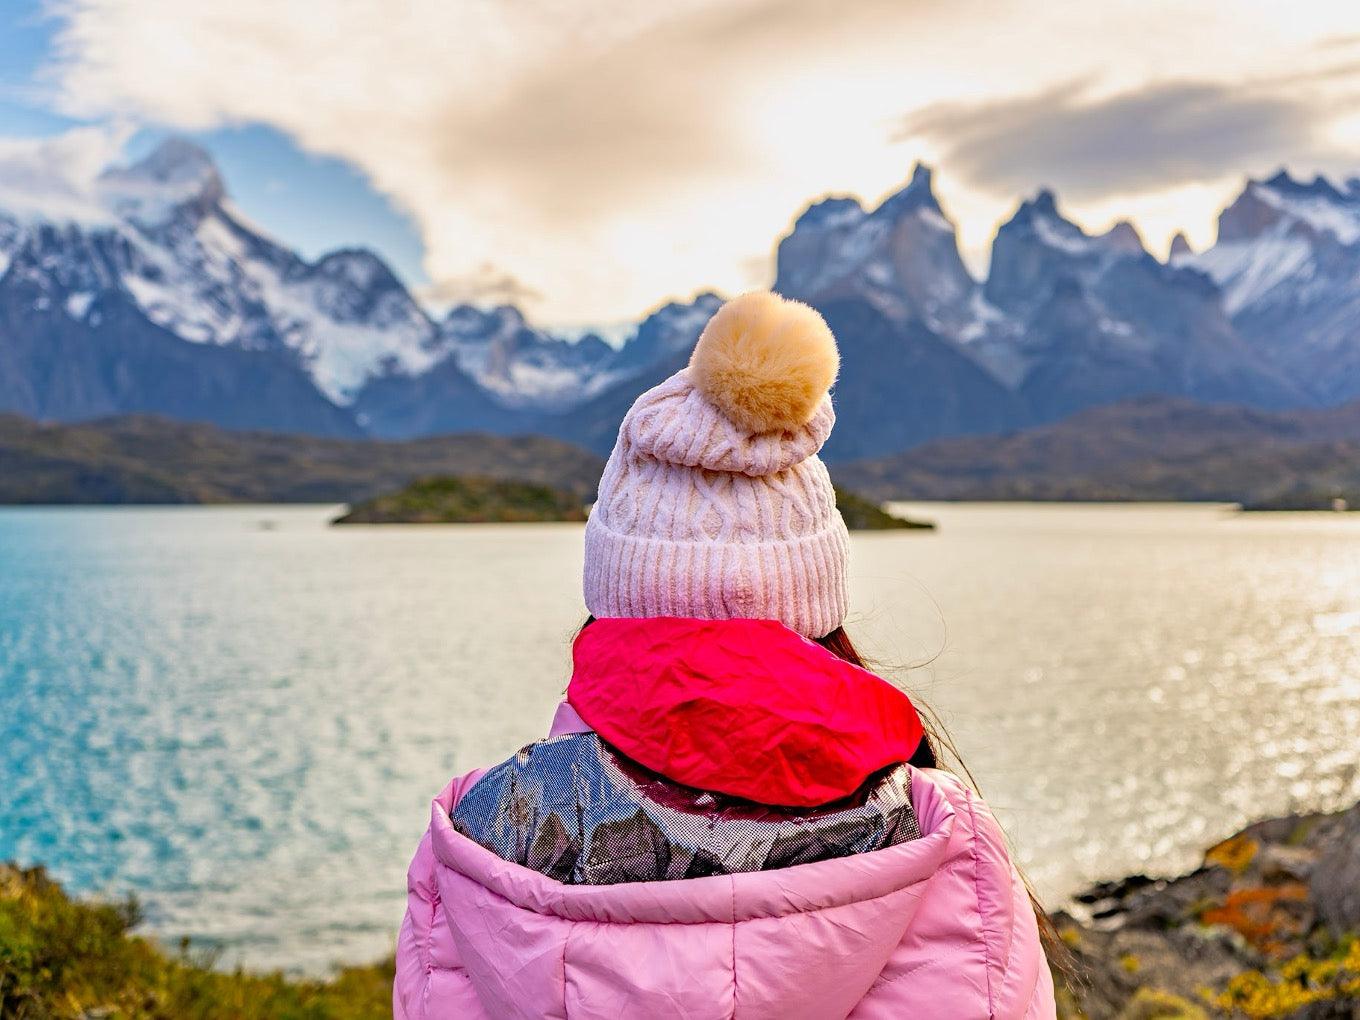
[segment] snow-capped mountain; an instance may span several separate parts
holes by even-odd
[[[978,288],[960,258],[954,225],[946,218],[934,194],[931,169],[918,162],[907,185],[867,212],[855,198],[831,197],[811,205],[797,218],[791,232],[778,243],[775,289],[789,296],[818,302],[860,296],[892,319],[916,318],[938,333],[956,338],[987,312],[974,304]]]
[[[1220,216],[1217,244],[1201,253],[1178,252],[1172,262],[1204,270],[1222,288],[1225,306],[1244,339],[1304,388],[1317,403],[1334,403],[1360,395],[1360,180],[1352,179],[1340,188],[1320,176],[1309,182],[1298,181],[1283,171],[1265,181],[1249,181],[1240,195]]]
[[[614,364],[615,370],[625,373],[643,372],[656,365],[670,362],[679,357],[687,358],[706,323],[722,304],[722,297],[710,292],[703,292],[687,302],[669,301],[648,314],[624,343]]]
[[[839,425],[825,451],[830,459],[878,456],[937,436],[992,431],[1020,425],[1028,415],[1015,393],[980,353],[1005,330],[1004,318],[988,301],[960,258],[955,230],[934,195],[931,169],[918,163],[905,186],[868,211],[854,198],[832,197],[810,205],[778,244],[775,290],[819,307],[837,335],[842,351],[842,370],[836,386]]]
[[[0,274],[38,294],[30,310],[54,316],[53,330],[101,331],[100,300],[115,296],[167,335],[189,345],[265,355],[296,368],[319,391],[317,403],[331,405],[316,428],[331,432],[336,416],[358,430],[351,408],[365,384],[394,377],[411,380],[435,371],[451,389],[484,391],[488,422],[500,408],[544,410],[581,402],[619,377],[603,366],[615,351],[596,336],[570,342],[527,327],[517,310],[461,308],[436,325],[380,257],[365,249],[342,249],[310,262],[255,227],[232,204],[217,168],[201,147],[173,137],[135,164],[107,169],[96,181],[89,214],[78,217],[22,217],[0,210]],[[99,412],[167,410],[134,394],[135,386],[121,397],[110,393],[93,400],[11,400],[0,407],[60,418]],[[237,399],[244,410],[255,397],[243,392],[213,403]],[[15,366],[13,376],[32,375],[36,368]],[[195,361],[194,351],[179,351],[180,360]],[[277,423],[277,417],[263,412],[260,423]]]
[[[136,165],[107,171],[99,181],[101,198],[123,224],[116,231],[126,240],[131,258],[120,269],[119,281],[152,321],[187,341],[255,349],[292,351],[327,398],[345,404],[367,377],[382,367],[421,372],[434,361],[435,326],[381,259],[367,250],[338,251],[310,263],[255,229],[231,206],[216,168],[203,150],[182,139],[169,139]]]
[[[408,437],[442,431],[478,429],[500,432],[537,432],[607,450],[624,412],[637,394],[681,366],[688,357],[704,325],[722,301],[706,293],[687,303],[670,302],[647,316],[616,348],[590,332],[571,341],[528,326],[519,310],[506,306],[485,310],[463,305],[451,311],[440,325],[440,359],[423,373],[394,371],[371,379],[358,393],[352,407],[365,427],[382,436]]]
[[[1278,405],[1302,399],[1298,389],[1237,337],[1220,306],[1218,291],[1203,275],[1191,269],[1164,266],[1147,253],[1133,225],[1121,221],[1103,235],[1090,235],[1060,213],[1054,194],[1046,190],[1021,205],[995,237],[987,279],[975,281],[960,259],[955,231],[932,192],[930,170],[918,165],[908,185],[868,213],[853,199],[833,198],[809,207],[780,244],[777,289],[820,305],[847,300],[863,301],[890,322],[944,342],[972,360],[1024,406],[1011,423],[1052,418],[1089,405],[1153,392]]]
[[[138,411],[229,426],[334,435],[355,435],[360,432],[350,415],[322,396],[291,352],[188,342],[150,320],[121,282],[123,272],[139,258],[139,248],[116,230],[83,228],[75,225],[29,224],[9,256],[7,269],[0,279],[0,411],[18,412],[31,418],[73,421]]]
[[[439,326],[440,345],[453,352],[459,366],[510,408],[566,409],[585,401],[623,376],[611,363],[617,352],[597,334],[588,332],[572,342],[530,326],[519,309],[505,304],[488,310],[464,304],[451,310]]]
[[[184,344],[269,355],[269,361],[298,370],[317,390],[318,428],[330,432],[336,418],[348,421],[347,431],[357,430],[349,416],[321,405],[344,405],[366,378],[379,371],[422,371],[434,361],[435,326],[379,257],[364,250],[339,251],[311,263],[254,228],[232,207],[217,169],[203,149],[181,139],[169,139],[136,164],[106,170],[95,183],[91,212],[78,218],[7,217],[0,231],[6,283],[40,295],[29,310],[57,317],[44,327],[74,336],[84,331],[104,334],[104,357],[114,353],[131,327],[114,336],[102,320],[101,306],[115,299],[146,319],[133,332],[155,327]],[[60,418],[85,413],[86,405],[116,411],[166,411],[162,403],[147,402],[134,385],[120,397],[110,391],[93,401],[50,399],[25,409]],[[234,399],[246,407],[256,396],[221,394],[214,407]],[[193,351],[175,351],[185,365],[198,359]],[[261,415],[260,422],[279,420],[272,412]],[[222,420],[220,406],[210,417]]]
[[[1149,254],[1132,225],[1120,222],[1104,235],[1089,235],[1061,214],[1052,193],[1045,191],[1022,205],[997,233],[984,295],[1009,320],[1005,335],[1006,370],[1019,366],[1018,389],[1037,418],[1045,421],[1090,406],[1153,393],[1211,400],[1236,400],[1266,406],[1282,406],[1301,401],[1302,393],[1237,336],[1223,309],[1218,289],[1202,274],[1190,268],[1163,265]]]
[[[32,202],[0,211],[0,410],[66,421],[138,410],[247,428],[401,437],[458,431],[548,434],[605,451],[635,394],[681,367],[721,298],[712,293],[662,305],[631,328],[561,333],[534,326],[514,307],[459,306],[435,321],[376,254],[356,247],[309,260],[255,228],[233,204],[212,159],[190,142],[172,138],[136,164],[105,170],[90,194],[39,215]],[[960,258],[956,230],[936,198],[930,169],[918,164],[903,187],[872,208],[843,196],[808,205],[778,244],[775,289],[818,306],[839,336],[844,359],[836,393],[840,424],[826,453],[832,459],[885,455],[935,437],[1012,429],[1127,397],[1158,394],[1273,406],[1334,402],[1360,393],[1360,181],[1299,183],[1285,174],[1249,185],[1222,217],[1219,242],[1198,254],[1180,237],[1166,265],[1151,256],[1129,223],[1092,235],[1064,216],[1050,191],[1023,202],[996,235],[987,277],[976,280]]]

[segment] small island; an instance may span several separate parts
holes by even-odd
[[[483,523],[583,522],[587,516],[585,505],[577,495],[544,485],[479,477],[430,476],[417,479],[401,489],[355,504],[332,524],[428,524]]]
[[[582,522],[587,519],[588,509],[578,494],[538,484],[481,477],[431,476],[419,478],[402,488],[355,504],[332,524],[436,524],[481,523]],[[870,500],[837,486],[835,490],[837,505],[849,530],[933,530],[934,523],[891,515]]]
[[[1292,490],[1269,497],[1241,504],[1242,512],[1283,512],[1314,511],[1335,512],[1360,511],[1360,493],[1332,491]]]
[[[934,530],[934,522],[914,520],[889,514],[880,505],[836,485],[835,490],[837,506],[849,530],[894,530],[899,529],[922,530]]]

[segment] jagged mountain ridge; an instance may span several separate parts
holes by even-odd
[[[1264,182],[1250,181],[1220,217],[1218,243],[1202,253],[1181,252],[1172,257],[1173,264],[1191,266],[1208,274],[1222,290],[1226,309],[1237,331],[1261,356],[1302,386],[1313,403],[1332,404],[1360,395],[1360,179],[1352,178],[1339,188],[1321,176],[1305,183],[1282,171]]]
[[[1088,234],[1059,212],[1054,194],[1046,190],[1024,203],[998,231],[986,280],[974,281],[959,256],[955,231],[934,196],[930,171],[918,165],[908,186],[868,213],[853,199],[832,199],[810,206],[779,245],[776,289],[817,305],[848,298],[870,304],[892,323],[948,340],[1021,398],[1016,423],[1052,420],[1079,408],[1152,393],[1283,406],[1307,401],[1305,393],[1235,334],[1212,283],[1194,268],[1163,265],[1146,251],[1135,229],[1125,221],[1099,237]]]
[[[708,295],[689,305],[669,305],[639,327],[624,351],[591,334],[569,340],[529,325],[516,308],[459,306],[435,322],[380,257],[367,249],[343,249],[310,262],[257,229],[232,205],[220,175],[207,152],[183,139],[171,138],[132,166],[110,168],[97,180],[98,215],[87,218],[20,219],[0,209],[0,290],[6,297],[0,320],[24,325],[25,335],[0,334],[0,409],[68,421],[121,412],[151,412],[205,420],[232,427],[290,428],[311,433],[415,435],[444,430],[532,431],[539,419],[564,413],[691,343],[717,301]],[[268,403],[269,386],[223,376],[223,363],[289,377],[286,406]],[[84,382],[55,380],[51,355],[59,350],[70,363],[65,376],[88,375]],[[195,392],[194,372],[210,379],[211,399]],[[112,303],[122,310],[115,332],[103,307]],[[146,360],[147,336],[161,356]],[[49,338],[41,349],[30,342],[37,333]],[[117,387],[96,376],[121,378]]]
[[[517,308],[461,306],[433,319],[377,254],[350,248],[308,261],[254,227],[234,208],[212,160],[193,143],[171,138],[141,161],[104,172],[96,189],[104,214],[94,222],[25,221],[0,211],[0,408],[62,421],[140,410],[240,427],[399,437],[458,431],[549,434],[607,452],[619,420],[637,392],[681,366],[719,297],[709,294],[658,308],[615,345],[588,331],[577,339],[532,326]],[[818,306],[836,329],[846,355],[837,393],[841,424],[827,453],[830,460],[886,455],[936,437],[1003,431],[1058,418],[1083,408],[1151,394],[1277,407],[1337,402],[1360,391],[1360,182],[1302,184],[1284,175],[1248,185],[1223,217],[1219,244],[1196,255],[1181,238],[1165,265],[1149,255],[1131,224],[1092,236],[1061,214],[1055,196],[1042,190],[999,228],[987,277],[975,280],[960,257],[956,231],[935,196],[931,170],[918,164],[906,185],[870,210],[855,198],[831,197],[809,205],[778,244],[775,289]]]

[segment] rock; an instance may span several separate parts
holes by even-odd
[[[1360,807],[1339,814],[1298,816],[1261,821],[1207,849],[1203,867],[1172,880],[1139,876],[1098,884],[1076,898],[1071,911],[1057,913],[1053,919],[1073,959],[1073,975],[1058,978],[1061,1020],[1145,1020],[1229,1015],[1289,1018],[1293,1020],[1360,1020],[1360,865]]]
[[[1318,853],[1310,848],[1274,845],[1262,849],[1258,865],[1263,879],[1268,883],[1275,883],[1287,881],[1307,882],[1312,874]]]
[[[1334,824],[1328,825],[1318,838],[1319,852],[1312,874],[1312,898],[1320,915],[1336,933],[1360,930],[1360,804],[1340,816]]]

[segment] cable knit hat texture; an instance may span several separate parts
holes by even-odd
[[[835,342],[821,316],[809,307],[764,291],[729,300],[705,326],[689,366],[640,396],[624,419],[586,529],[584,591],[587,608],[595,617],[773,618],[808,638],[821,637],[838,627],[845,616],[848,537],[826,468],[817,456],[835,421],[828,393],[839,365]]]

